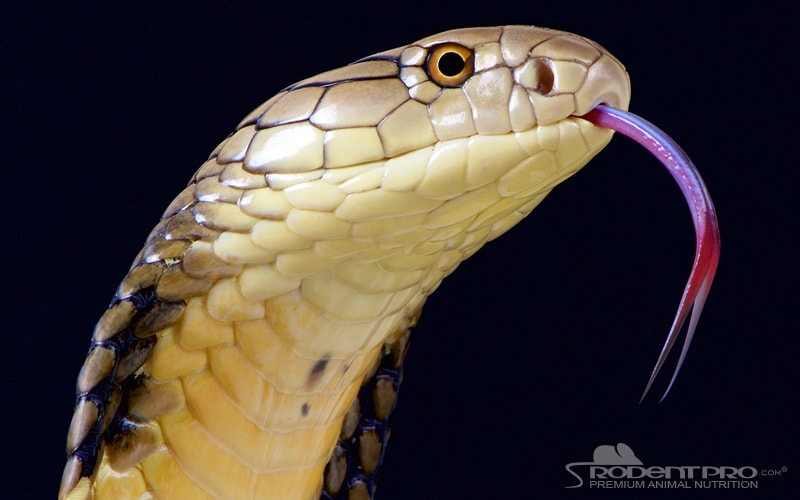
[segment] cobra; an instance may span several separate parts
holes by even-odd
[[[98,323],[76,385],[77,399],[67,437],[67,458],[59,498],[369,498],[375,493],[376,477],[387,445],[390,416],[395,407],[409,335],[427,298],[460,263],[529,214],[555,186],[576,172],[609,142],[615,129],[635,137],[657,150],[686,193],[699,236],[695,264],[670,333],[647,388],[659,371],[690,309],[692,314],[680,367],[716,268],[720,242],[712,203],[694,167],[664,135],[627,113],[630,80],[622,64],[596,43],[576,35],[536,27],[510,26],[455,30],[432,36],[296,83],[252,111],[214,151],[162,215]]]

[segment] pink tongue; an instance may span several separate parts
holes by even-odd
[[[688,203],[693,219],[696,235],[696,253],[692,269],[675,317],[667,338],[641,399],[646,396],[673,346],[690,310],[691,315],[687,332],[679,360],[669,384],[661,400],[665,398],[671,388],[684,361],[718,265],[720,248],[720,237],[716,214],[708,191],[697,169],[681,147],[657,127],[638,116],[606,105],[599,105],[582,117],[598,126],[614,130],[636,141],[656,156],[667,168],[680,187]]]

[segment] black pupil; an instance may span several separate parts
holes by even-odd
[[[444,75],[450,77],[456,76],[464,70],[465,66],[465,62],[460,55],[454,52],[449,52],[442,55],[438,62],[438,70]]]

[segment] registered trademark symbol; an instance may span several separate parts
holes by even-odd
[[[782,466],[781,471],[783,473],[787,472],[788,468],[787,466]]]

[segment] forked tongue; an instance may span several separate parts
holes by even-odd
[[[715,274],[719,260],[720,238],[716,214],[707,188],[695,166],[678,144],[657,127],[638,116],[606,105],[599,105],[582,117],[598,126],[616,131],[632,139],[646,148],[664,164],[678,184],[689,206],[693,219],[696,235],[696,253],[692,269],[671,328],[640,401],[646,396],[672,348],[690,311],[690,320],[680,356],[669,384],[660,401],[664,399],[670,390],[684,361]]]

